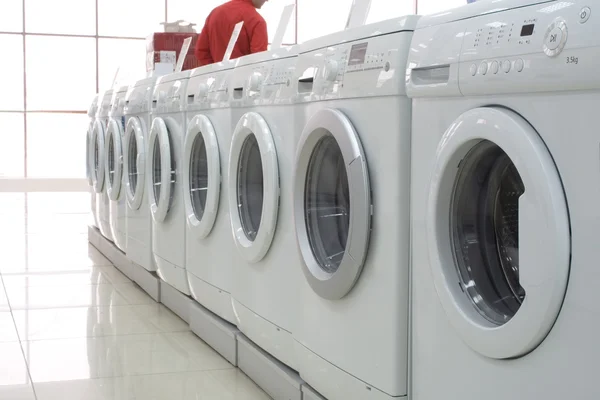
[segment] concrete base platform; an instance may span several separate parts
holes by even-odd
[[[194,301],[192,298],[182,293],[162,280],[160,282],[160,302],[189,324],[190,322],[190,308]]]
[[[88,226],[88,241],[95,247],[119,270],[130,279],[137,284],[156,301],[160,303],[160,280],[156,273],[151,272],[140,266],[130,261],[124,253],[111,242],[104,238],[98,229],[92,226]]]
[[[302,391],[301,389],[303,382],[297,373],[261,349],[242,334],[237,334],[238,346],[238,367],[270,396],[275,400],[302,400]]]
[[[189,313],[190,322],[189,320],[190,327],[193,332],[234,366],[238,366],[237,355],[237,336],[240,332],[236,326],[229,323],[196,302],[191,302]]]
[[[316,392],[316,391],[306,384],[302,384],[302,400],[326,400],[326,399]]]

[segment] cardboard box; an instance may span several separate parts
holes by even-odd
[[[192,42],[184,64],[183,70],[195,68],[197,64],[194,54],[194,51],[198,35],[196,33],[178,32],[162,32],[155,33],[147,37],[146,44],[147,51],[146,66],[147,72],[153,71],[155,64],[160,62],[165,63],[172,63],[175,68],[184,40],[190,37],[192,38]]]

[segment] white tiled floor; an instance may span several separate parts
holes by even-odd
[[[270,399],[255,384],[189,331],[189,327],[169,310],[154,301],[122,274],[105,258],[87,242],[89,195],[85,193],[0,193],[0,387],[0,399],[15,400],[173,400],[249,400]]]

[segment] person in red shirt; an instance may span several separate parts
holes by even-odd
[[[237,58],[241,56],[267,50],[268,42],[267,26],[263,17],[257,12],[267,0],[231,0],[213,9],[209,15],[196,43],[195,55],[201,66],[222,61],[232,33],[236,24],[242,21],[244,22],[241,32],[232,52],[231,59]]]

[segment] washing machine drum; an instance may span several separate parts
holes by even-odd
[[[465,342],[481,354],[494,358],[514,358],[530,352],[545,338],[556,320],[565,295],[570,265],[570,232],[567,207],[561,180],[548,150],[538,134],[520,115],[505,109],[490,107],[472,110],[460,116],[445,133],[436,152],[437,158],[430,189],[426,224],[432,273],[437,293],[449,319]]]

